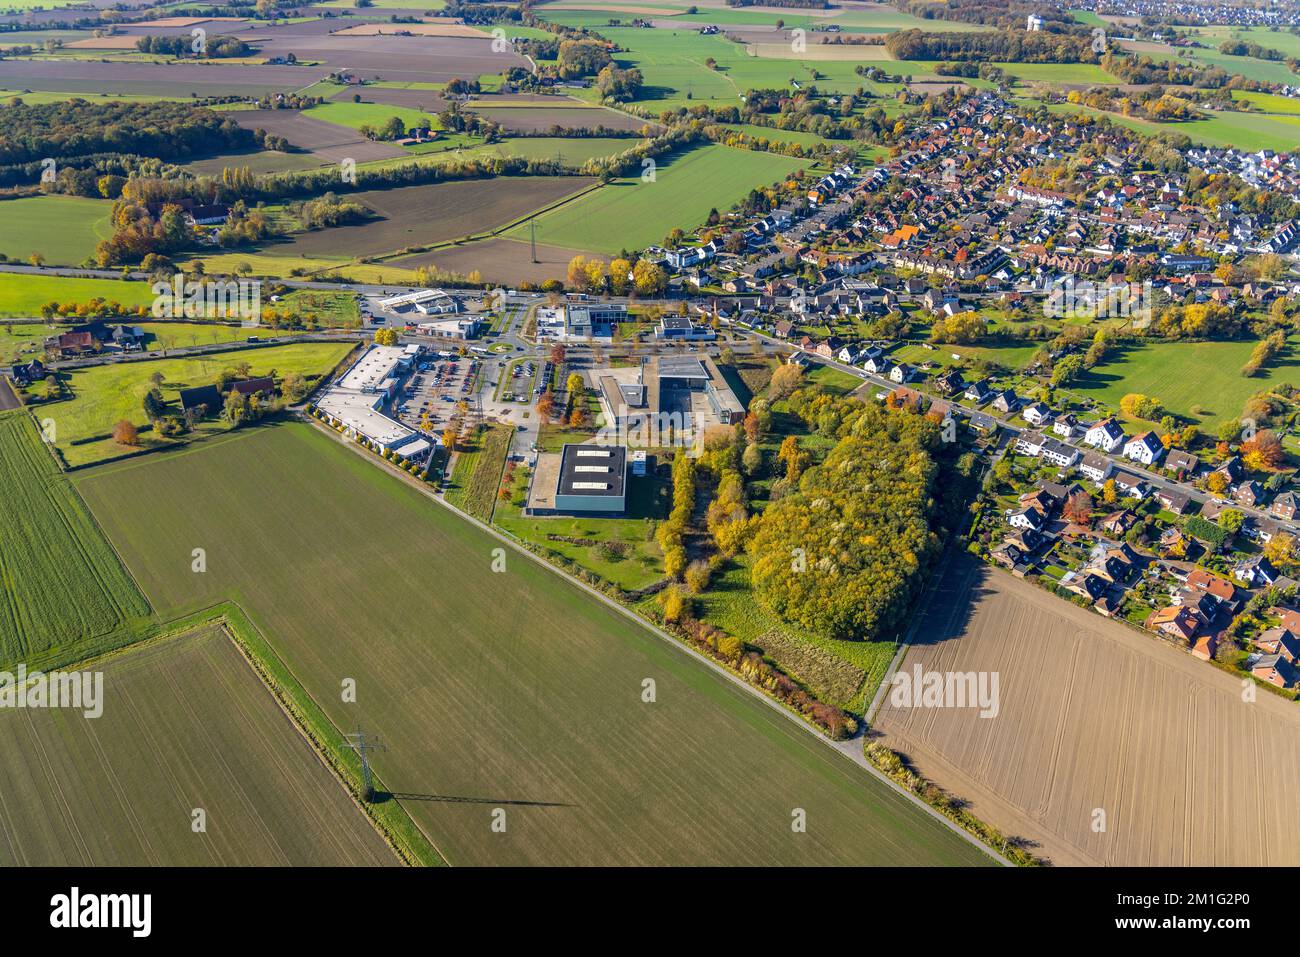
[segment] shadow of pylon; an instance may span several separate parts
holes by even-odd
[[[501,799],[402,792],[392,792],[376,790],[372,803],[383,803],[391,799],[400,800],[445,803],[479,804],[497,806],[562,807],[571,807],[576,805],[560,802],[553,802]]]

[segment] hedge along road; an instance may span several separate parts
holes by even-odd
[[[430,508],[430,491],[395,479],[374,458],[304,424],[273,427],[212,446],[89,471],[77,483],[158,609],[170,615],[231,596],[240,602],[330,718],[341,728],[363,727],[385,739],[375,769],[452,864],[988,864],[988,852],[926,807],[843,756],[799,720],[634,618],[566,577],[449,507]],[[206,550],[207,572],[191,572],[192,549]],[[343,680],[356,681],[356,704],[341,701]],[[655,679],[655,702],[642,701],[646,678]],[[505,833],[491,828],[497,809],[505,814]],[[806,831],[792,827],[800,811],[806,816]],[[504,573],[492,572],[493,558],[506,561]]]

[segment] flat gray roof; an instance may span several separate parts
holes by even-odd
[[[624,493],[626,450],[624,446],[580,445],[564,445],[561,456],[557,494],[566,495],[622,497]]]

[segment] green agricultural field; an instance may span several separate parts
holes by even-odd
[[[142,404],[154,373],[163,375],[162,395],[179,413],[178,396],[179,389],[212,383],[221,372],[246,361],[253,376],[298,372],[310,379],[329,373],[353,347],[352,343],[313,343],[292,344],[196,356],[96,366],[72,371],[67,380],[74,397],[39,407],[41,416],[54,422],[56,446],[70,467],[82,466],[133,451],[115,442],[111,436],[114,425],[125,418],[140,427],[141,451],[173,442],[146,430],[147,421]],[[197,438],[227,432],[227,423],[218,415],[211,415],[194,430]]]
[[[1300,387],[1300,356],[1295,355],[1295,345],[1257,377],[1243,377],[1238,371],[1251,355],[1255,342],[1156,343],[1125,348],[1116,358],[1087,372],[1071,389],[1090,396],[1116,408],[1125,394],[1139,393],[1155,397],[1170,411],[1200,424],[1207,432],[1214,432],[1222,422],[1239,417],[1247,399],[1263,389],[1285,383]]]
[[[617,179],[602,188],[536,218],[536,241],[559,247],[613,253],[661,242],[675,227],[690,229],[704,222],[711,207],[723,212],[757,186],[767,185],[811,164],[807,161],[717,145],[709,145],[657,160],[654,182],[643,182],[639,174]],[[527,225],[508,230],[504,235],[528,239]]]
[[[112,205],[110,201],[58,195],[52,195],[0,201],[0,220],[5,226],[0,232],[0,252],[13,261],[27,262],[33,253],[39,253],[48,265],[79,266],[93,253],[99,241],[112,235],[109,217]]]
[[[441,153],[433,162],[459,162],[464,160],[494,157],[520,157],[539,160],[558,160],[564,165],[578,167],[589,160],[617,155],[637,146],[642,140],[634,137],[581,137],[575,138],[553,137],[524,137],[493,144],[487,144]],[[386,164],[393,161],[378,161],[374,164],[362,164],[362,168]]]
[[[152,304],[154,297],[147,282],[127,280],[88,279],[40,274],[0,273],[0,316],[39,318],[41,306],[51,301],[63,303],[72,302],[83,303],[95,298],[116,302],[128,307],[146,307]],[[5,211],[0,205],[0,215]]]
[[[500,542],[380,467],[377,460],[304,423],[277,426],[177,454],[120,463],[85,473],[79,486],[157,608],[178,613],[233,596],[337,727],[363,726],[382,737],[387,748],[373,759],[378,778],[452,865],[893,864],[988,864],[985,854],[780,712],[529,557],[508,550],[504,573],[491,570]],[[191,574],[188,557],[198,541],[207,549],[207,574]],[[358,702],[342,703],[338,690],[343,677],[356,679]],[[791,832],[793,808],[807,810],[808,834]],[[493,807],[506,811],[506,833],[491,830]],[[644,679],[655,679],[656,702],[642,702]]]
[[[1300,143],[1300,115],[1270,114],[1227,111],[1207,111],[1207,118],[1175,123],[1159,123],[1073,104],[1050,104],[1048,110],[1058,113],[1072,113],[1102,119],[1146,135],[1185,135],[1194,143],[1213,146],[1230,146],[1251,150],[1269,148],[1281,151],[1295,150]]]
[[[124,652],[94,667],[103,673],[104,713],[92,721],[78,711],[41,710],[0,715],[0,758],[7,768],[6,799],[0,817],[0,863],[4,866],[378,866],[398,863],[390,848],[289,720],[220,625],[211,625]],[[197,803],[207,812],[206,832],[194,833],[190,818]]]
[[[78,494],[59,472],[31,417],[23,411],[0,412],[0,482],[0,577],[4,586],[0,609],[0,665],[7,668],[23,660],[32,668],[72,661],[93,651],[102,651],[130,640],[130,632],[149,611],[149,607],[98,528]]]
[[[1236,100],[1248,102],[1260,112],[1268,114],[1293,115],[1300,115],[1300,99],[1274,94],[1256,92],[1234,91],[1233,95]]]
[[[378,129],[396,115],[409,127],[428,123],[434,129],[441,129],[436,112],[426,112],[407,107],[376,103],[357,103],[346,101],[329,101],[303,111],[303,115],[324,121],[358,130],[367,125]]]

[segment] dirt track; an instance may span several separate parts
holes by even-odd
[[[1300,707],[1261,689],[1254,704],[1242,702],[1240,680],[1169,645],[1085,610],[1002,572],[965,561],[955,562],[923,621],[918,644],[909,650],[901,667],[941,671],[997,671],[1000,676],[1000,713],[986,720],[967,708],[895,708],[886,697],[875,722],[888,745],[909,755],[923,774],[971,802],[975,813],[1009,834],[1030,837],[1055,864],[1160,865],[1300,865],[1300,838],[1290,823],[1290,797],[1300,785]],[[1092,830],[1094,808],[1106,811],[1106,832]]]

